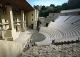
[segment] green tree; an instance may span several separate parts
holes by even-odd
[[[45,6],[42,6],[41,10],[46,10]]]
[[[32,6],[36,9],[38,9],[38,5],[36,5]]]
[[[54,4],[50,4],[50,7],[55,7],[55,5]]]
[[[80,8],[80,0],[68,0],[68,9],[71,9]]]
[[[62,6],[62,10],[67,10],[68,8],[68,4],[67,3],[63,3]]]

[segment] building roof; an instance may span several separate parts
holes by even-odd
[[[11,5],[13,9],[13,10],[20,11],[18,10],[23,10],[27,12],[34,10],[34,8],[25,0],[0,0],[0,7],[5,8],[7,4],[8,5]]]
[[[67,10],[62,10],[61,13],[65,13],[74,12],[80,12],[80,7],[79,9],[75,9]]]

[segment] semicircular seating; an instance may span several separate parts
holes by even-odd
[[[78,39],[80,36],[80,24],[79,26],[80,22],[80,20],[78,23],[78,21],[80,18],[80,16],[59,16],[55,22],[53,22],[51,21],[49,25],[47,26],[49,27],[41,27],[40,29],[40,33],[45,33],[45,36],[47,34],[50,38],[51,40],[55,40],[55,44],[56,42],[60,43],[58,42],[62,42],[75,41],[80,39]],[[47,36],[46,38],[48,38]],[[75,24],[72,24],[73,23]]]
[[[42,32],[46,33],[50,36],[52,40],[55,39],[62,38],[63,37],[61,32],[55,29],[51,28],[42,27],[40,30],[40,32]]]

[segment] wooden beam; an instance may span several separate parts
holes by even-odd
[[[2,4],[2,7],[5,8],[5,5],[9,4],[13,7],[12,8],[16,10],[17,9],[18,10],[22,10],[23,9],[25,11],[30,11],[35,9],[25,0],[0,0],[0,4]]]

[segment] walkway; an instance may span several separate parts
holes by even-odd
[[[28,39],[30,39],[34,31],[35,30],[27,29],[27,31],[21,33],[17,39],[13,41],[17,42],[22,43],[22,47],[23,46],[27,43]]]
[[[32,47],[33,47],[35,42],[39,42],[44,40],[45,38],[45,36],[37,31],[35,29],[35,31],[31,37],[31,44],[30,42],[28,46],[26,43],[24,50],[23,48],[23,52],[24,52],[28,50]]]

